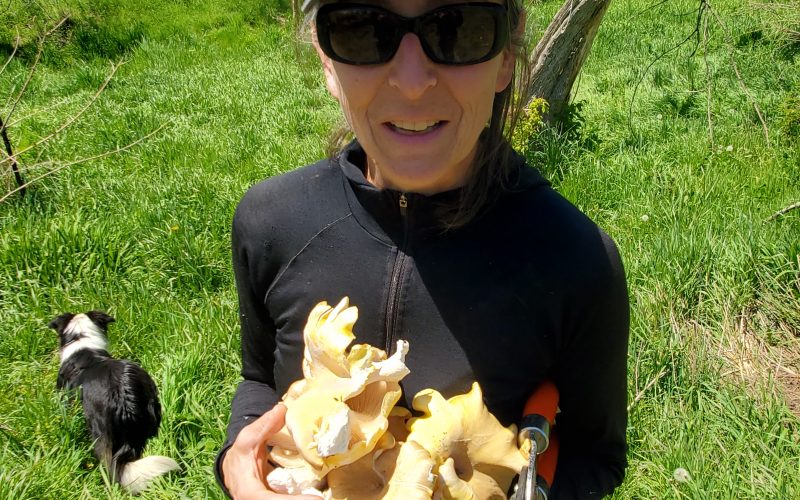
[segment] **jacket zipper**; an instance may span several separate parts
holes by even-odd
[[[399,312],[400,288],[402,278],[408,256],[407,251],[410,239],[410,219],[408,215],[408,200],[405,194],[401,192],[398,202],[400,214],[403,220],[403,240],[402,245],[398,247],[392,272],[387,301],[386,332],[386,351],[387,355],[391,355],[393,351],[394,336],[394,332],[397,327],[397,320]]]

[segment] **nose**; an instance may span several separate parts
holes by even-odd
[[[389,64],[391,65],[388,81],[389,85],[401,92],[408,98],[413,100],[419,98],[430,88],[434,87],[437,82],[435,65],[425,54],[418,37],[411,33],[406,33],[402,39],[397,52]]]

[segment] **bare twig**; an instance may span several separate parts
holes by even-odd
[[[17,105],[21,99],[34,75],[38,64],[44,51],[44,45],[46,38],[59,28],[68,18],[64,17],[51,29],[42,36],[39,41],[36,55],[28,76],[22,87],[16,97],[14,98],[9,110],[4,119],[4,122],[8,123]]]
[[[62,26],[69,18],[69,16],[65,16],[55,25],[42,36],[43,40],[50,36],[52,34]]]
[[[7,157],[0,161],[0,166],[7,161],[9,162],[16,181],[21,196],[25,196],[25,182],[20,172],[18,164],[14,155],[12,145],[7,133],[7,127],[0,117],[0,134],[7,153]]]
[[[765,222],[770,221],[787,213],[793,210],[800,208],[800,202],[788,206],[774,213],[765,220]]]
[[[14,119],[6,123],[6,127],[10,129],[22,122],[38,115],[45,113],[50,113],[52,112],[61,106],[75,100],[73,93],[73,96],[67,97],[53,104],[36,109],[28,114]]]
[[[703,56],[706,68],[707,85],[707,118],[710,146],[710,150],[713,152],[715,145],[714,130],[712,118],[713,77],[710,65],[708,59],[708,41],[709,37],[708,20],[708,16],[703,16],[703,35],[702,39],[703,43]]]
[[[637,402],[643,398],[647,390],[667,374],[667,367],[663,367],[660,372],[645,385],[645,387],[640,390],[628,406],[626,411],[630,411]]]
[[[668,2],[670,0],[660,0],[653,4],[648,6],[643,10],[635,13],[634,16],[636,17],[652,13],[654,9]]]
[[[97,99],[104,90],[120,66],[126,63],[124,62],[117,62],[112,67],[111,73],[107,77],[93,96],[76,114],[70,117],[60,126],[56,130],[16,153],[17,157],[49,140],[74,123]]]
[[[699,34],[700,19],[704,8],[706,4],[706,0],[701,0],[698,10],[698,22],[693,31],[683,40],[660,54],[648,64],[638,81],[635,84],[631,98],[629,109],[628,125],[630,130],[634,133],[633,118],[633,108],[637,93],[640,85],[652,67],[663,58],[670,53],[678,49]]]
[[[49,30],[40,37],[36,55],[25,81],[19,91],[14,98],[10,98],[10,104],[6,112],[5,117],[0,116],[0,136],[2,139],[6,154],[0,163],[1,164],[8,162],[15,178],[18,187],[12,192],[18,192],[24,197],[27,183],[21,174],[18,161],[18,155],[30,148],[25,148],[21,151],[15,154],[8,134],[9,123],[14,112],[33,78],[44,50],[44,45],[47,38],[61,26],[62,26],[68,17],[64,17]],[[18,32],[15,40],[15,44],[11,54],[4,64],[0,72],[1,75],[13,59],[21,43],[21,38]],[[11,92],[13,95],[13,88]]]
[[[9,192],[0,198],[0,204],[15,193],[36,182],[68,167],[78,164],[102,158],[125,151],[141,143],[154,135],[166,126],[166,123],[149,133],[133,142],[115,149],[89,157],[82,158],[62,164],[36,177],[29,181],[24,185]],[[45,162],[44,164],[32,165],[31,168],[48,164],[52,164],[52,162]]]
[[[750,93],[744,82],[735,60],[732,48],[729,52],[730,61],[739,85],[752,105],[761,123],[765,135],[765,139],[768,146],[770,145],[769,132],[767,125],[762,112],[757,102]],[[727,32],[727,27],[714,9],[706,2],[708,10],[714,16],[716,20],[726,33],[729,45],[734,46],[734,44]]]
[[[16,96],[13,98],[9,96],[10,104],[8,111],[3,119],[4,122],[9,122],[17,105],[21,99],[25,92],[36,71],[37,66],[42,54],[42,45],[40,45],[26,79]],[[13,93],[13,87],[10,92]]]
[[[18,32],[15,41],[14,46],[12,52],[4,64],[2,68],[0,68],[0,74],[2,74],[13,59],[18,49],[21,42],[21,38]]]

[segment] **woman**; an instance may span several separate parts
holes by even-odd
[[[467,392],[473,379],[480,383],[487,406],[505,426],[518,421],[527,396],[544,379],[553,380],[560,391],[559,432],[561,447],[552,493],[553,498],[587,498],[607,495],[621,482],[626,464],[626,363],[628,328],[628,298],[622,265],[613,242],[591,221],[549,187],[548,183],[512,151],[504,135],[511,130],[515,72],[524,20],[521,0],[456,3],[450,0],[365,0],[359,4],[308,0],[303,7],[313,21],[314,41],[331,95],[337,99],[356,140],[325,160],[258,184],[240,202],[233,223],[233,259],[240,304],[243,379],[234,397],[227,441],[216,461],[219,481],[235,498],[280,498],[266,489],[265,441],[282,426],[285,408],[277,403],[290,384],[302,377],[303,327],[309,311],[322,299],[334,304],[345,295],[359,308],[356,339],[391,352],[396,339],[408,340],[411,347],[405,362],[412,372],[402,382],[406,406],[420,389],[433,387],[448,397]]]

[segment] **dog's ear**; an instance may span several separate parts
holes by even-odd
[[[104,312],[95,310],[86,313],[87,316],[96,324],[106,330],[108,324],[115,321],[115,318],[109,315]]]
[[[57,332],[61,332],[71,320],[75,314],[68,312],[58,316],[48,323],[48,327],[57,331]]]

